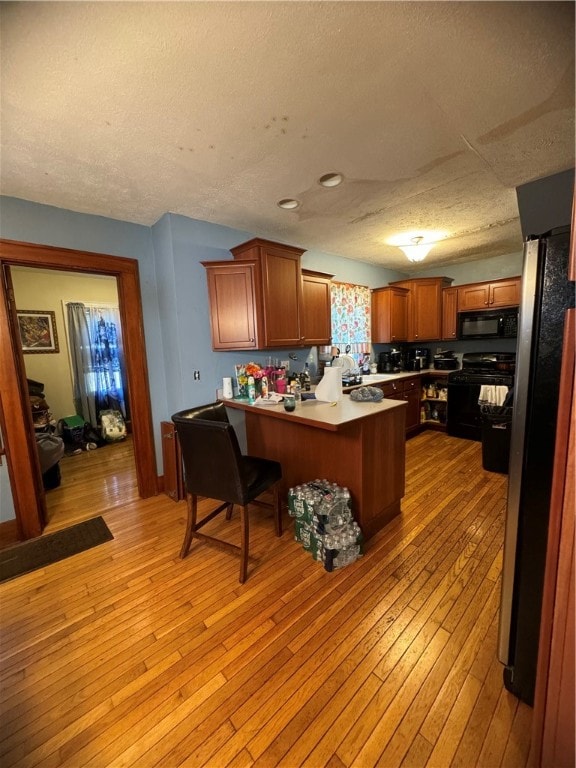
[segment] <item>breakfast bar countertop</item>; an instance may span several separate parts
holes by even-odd
[[[406,407],[406,403],[402,401],[384,399],[379,402],[365,401],[354,401],[347,395],[343,395],[341,399],[334,404],[313,399],[304,399],[293,412],[285,412],[282,402],[275,405],[261,405],[251,404],[245,400],[223,400],[226,406],[258,414],[262,416],[294,422],[329,431],[337,431],[347,425],[357,421],[373,417],[390,410]]]

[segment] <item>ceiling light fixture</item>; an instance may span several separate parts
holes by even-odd
[[[331,188],[337,186],[341,184],[343,180],[343,176],[339,173],[333,172],[334,173],[329,173],[322,176],[318,179],[318,183],[322,186],[327,188]]]
[[[282,199],[277,202],[277,206],[285,210],[294,210],[300,206],[300,202],[295,199],[286,198],[288,199]]]
[[[434,245],[434,243],[423,243],[423,236],[418,236],[411,238],[411,244],[405,245],[398,245],[399,248],[404,251],[410,262],[419,262],[423,261],[431,249]]]

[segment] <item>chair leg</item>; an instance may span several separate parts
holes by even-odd
[[[187,524],[185,536],[180,553],[180,558],[184,559],[188,553],[192,542],[193,534],[196,529],[197,513],[197,495],[186,493],[188,514],[187,519]]]
[[[241,508],[240,518],[241,516],[241,543],[240,572],[239,583],[245,583],[247,576],[248,559],[249,545],[249,518],[247,505],[243,505]]]
[[[274,485],[273,497],[274,513],[276,535],[281,538],[283,530],[282,519],[282,509],[280,493],[279,488],[279,484]]]
[[[235,504],[229,504],[226,513],[226,519],[228,522],[231,518],[233,513],[234,505]]]

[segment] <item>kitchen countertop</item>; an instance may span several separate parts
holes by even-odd
[[[344,426],[353,422],[373,417],[385,411],[404,406],[403,402],[388,399],[384,399],[379,402],[365,401],[360,402],[351,400],[348,396],[343,396],[335,405],[313,399],[302,401],[292,413],[285,412],[282,402],[276,405],[254,405],[244,400],[223,400],[226,406],[258,414],[265,417],[295,422],[330,431],[337,431]]]
[[[348,393],[354,389],[364,386],[373,386],[379,384],[401,380],[417,376],[430,375],[440,378],[445,378],[453,371],[447,370],[436,370],[432,368],[428,368],[420,371],[404,371],[396,373],[372,374],[362,375],[362,383],[343,387],[343,392]]]

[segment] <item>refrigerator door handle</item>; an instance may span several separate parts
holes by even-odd
[[[513,603],[519,517],[520,511],[527,409],[534,318],[538,271],[540,240],[526,241],[524,248],[524,263],[522,277],[522,293],[519,317],[511,441],[509,467],[509,476],[502,573],[501,599],[498,640],[498,659],[508,667],[511,663],[510,652]]]

